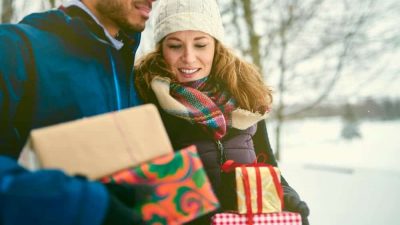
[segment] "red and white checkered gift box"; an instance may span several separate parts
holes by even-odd
[[[253,225],[302,225],[301,219],[301,215],[297,213],[289,212],[280,212],[278,213],[274,213],[254,214],[252,215],[253,221]],[[246,214],[226,213],[216,213],[212,218],[212,225],[247,225],[248,223]]]

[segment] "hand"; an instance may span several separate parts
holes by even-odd
[[[103,185],[105,186],[109,194],[109,202],[107,211],[102,225],[146,225],[146,223],[142,218],[140,214],[132,209],[134,205],[136,205],[151,197],[151,193],[154,191],[153,187],[145,184],[131,184],[123,183],[119,184],[115,183],[107,183]],[[78,179],[87,180],[86,176],[79,174],[73,176]]]
[[[308,218],[310,211],[306,203],[300,199],[300,198],[296,191],[289,186],[283,186],[284,194],[284,210],[294,212],[300,213],[302,218],[302,225],[309,225]]]
[[[108,209],[103,225],[146,225],[146,222],[142,219],[141,215],[132,209],[133,206],[139,204],[146,199],[150,198],[150,194],[153,192],[153,188],[149,185],[133,184],[121,184],[109,183],[105,185],[110,195],[109,205]]]
[[[111,193],[110,192],[109,204],[107,212],[104,220],[102,224],[103,225],[146,225],[145,221],[142,218],[140,214],[136,212],[131,208],[127,206]]]
[[[105,185],[108,191],[112,194],[119,200],[127,206],[132,207],[150,198],[152,193],[154,192],[154,188],[152,186],[144,184],[135,184],[119,183],[121,184],[113,183],[107,183]]]

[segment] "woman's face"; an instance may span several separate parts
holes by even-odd
[[[194,81],[205,77],[210,74],[214,56],[215,44],[214,38],[207,34],[199,31],[179,31],[168,35],[163,41],[162,46],[163,55],[164,59],[180,83],[185,82]]]

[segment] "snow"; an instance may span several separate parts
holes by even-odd
[[[400,224],[400,215],[396,215],[399,210],[396,204],[400,197],[400,148],[397,140],[400,127],[400,121],[365,121],[360,124],[362,138],[349,141],[340,138],[340,134],[342,126],[342,120],[336,119],[317,119],[286,122],[283,128],[282,155],[280,167],[285,177],[311,208],[310,225],[372,225],[381,224],[390,225]],[[271,126],[268,130],[273,130]],[[274,140],[272,135],[270,140]]]

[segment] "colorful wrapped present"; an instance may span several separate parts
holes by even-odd
[[[289,212],[280,212],[278,213],[274,213],[256,214],[252,215],[252,224],[255,225],[302,225],[301,215],[297,213]],[[216,213],[212,218],[212,225],[245,225],[249,223],[247,216],[242,214],[230,213]]]
[[[164,225],[173,225],[182,224],[214,210],[219,207],[219,203],[214,193],[204,170],[195,146],[190,146],[175,153],[160,157],[134,168],[123,170],[101,180],[103,182],[130,183],[145,183],[153,186],[155,190],[150,199],[142,204],[134,207],[135,210],[142,214],[144,220],[150,224]]]
[[[232,179],[232,174],[234,174],[234,181],[237,185],[230,184],[231,186],[235,186],[235,190],[236,198],[224,196],[222,199],[226,199],[231,202],[223,202],[224,209],[233,210],[241,214],[247,214],[251,217],[251,214],[262,213],[281,212],[283,208],[283,191],[280,182],[280,173],[278,168],[262,163],[242,164],[236,163],[229,159],[222,167],[222,170],[231,177],[227,182],[223,177],[223,183],[227,183]],[[232,199],[236,199],[236,204],[232,204]]]

